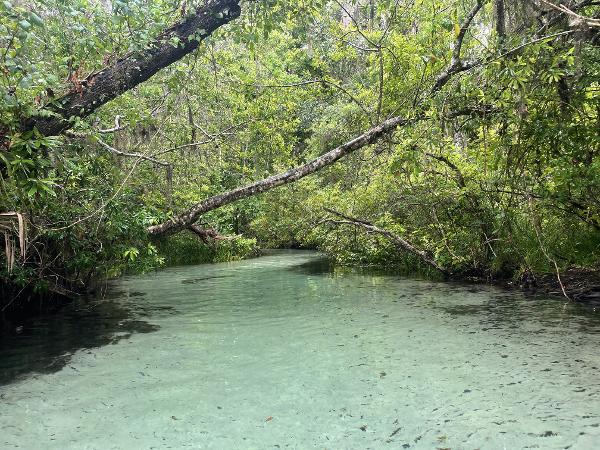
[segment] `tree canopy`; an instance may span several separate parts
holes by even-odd
[[[600,260],[600,164],[599,7],[593,1],[497,0],[356,0],[259,1],[17,0],[0,3],[0,213],[0,223],[7,249],[0,276],[6,285],[69,293],[81,291],[94,280],[132,270],[148,270],[169,263],[248,256],[260,246],[321,248],[340,263],[397,265],[408,270],[428,269],[466,276],[495,277],[561,271],[571,266],[596,268]]]

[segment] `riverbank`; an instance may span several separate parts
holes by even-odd
[[[572,268],[560,273],[560,283],[556,273],[534,274],[528,273],[517,281],[508,281],[504,283],[506,287],[515,287],[523,291],[529,295],[545,295],[555,297],[559,296],[565,298],[565,293],[569,300],[596,306],[600,306],[600,270],[587,269],[583,268]]]
[[[463,283],[470,283],[478,285],[489,285],[513,291],[517,291],[532,297],[542,297],[561,298],[580,303],[595,306],[600,306],[600,269],[579,268],[570,268],[560,273],[560,281],[556,273],[546,273],[527,271],[518,276],[510,273],[498,274],[494,276],[485,276],[479,273],[468,272],[453,274],[446,279],[450,282]],[[445,279],[430,271],[423,271],[408,272],[402,269],[399,275],[422,277],[428,279]],[[374,266],[388,273],[397,273],[395,268]]]
[[[112,263],[97,261],[97,266],[78,272],[68,272],[63,265],[52,268],[53,272],[65,274],[61,277],[48,276],[42,280],[37,274],[38,266],[28,271],[17,271],[10,275],[0,272],[0,334],[8,332],[12,333],[19,323],[31,317],[53,314],[76,299],[102,297],[109,281],[124,275],[140,274],[169,267],[224,262],[257,257],[261,252],[254,239],[237,236],[215,243],[206,244],[194,235],[182,233],[156,242],[156,258],[154,253],[147,258],[139,254],[132,259]]]
[[[593,306],[600,306],[600,270],[581,268],[572,268],[560,273],[560,284],[555,273],[540,273],[526,272],[516,279],[511,277],[497,278],[487,278],[476,276],[464,275],[451,278],[455,282],[493,285],[509,290],[521,292],[528,296],[539,297],[565,298],[565,292],[568,300]],[[3,294],[0,304],[0,335],[14,333],[20,323],[32,317],[54,314],[76,299],[86,295],[93,295],[88,291],[79,293],[73,292],[69,295],[52,292],[42,293],[21,290],[8,296],[9,289],[5,285],[0,290]],[[410,273],[403,271],[400,275],[407,276],[419,276],[430,279],[435,279],[431,274],[426,274],[414,272]],[[269,252],[263,249],[259,251],[248,252],[243,259],[254,258]],[[377,267],[389,274],[397,273],[397,269],[388,267]],[[101,295],[106,288],[106,282],[104,282],[101,289],[96,291]],[[191,264],[179,264],[168,264],[168,267]],[[12,299],[14,295],[18,295],[21,299]],[[232,260],[241,258],[237,255]]]

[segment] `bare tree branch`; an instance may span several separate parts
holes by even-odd
[[[583,16],[573,11],[563,4],[557,5],[546,0],[539,0],[543,3],[554,9],[563,13],[575,19],[580,24],[584,24],[588,27],[595,28],[600,28],[600,20],[588,17]],[[576,5],[580,7],[582,6]]]
[[[121,151],[113,147],[101,140],[102,139],[96,138],[97,142],[104,148],[112,153],[120,156],[137,158],[139,159],[148,161],[161,166],[166,167],[170,166],[170,164],[142,154],[138,153],[129,153]]]
[[[362,110],[369,119],[371,119],[371,113],[363,103],[361,102],[345,88],[339,84],[329,80],[318,78],[320,79],[307,80],[293,83],[271,84],[247,84],[239,83],[241,84],[258,88],[286,88],[299,87],[314,84],[322,84],[331,86],[337,89],[344,94]],[[374,125],[374,122],[370,123]]]
[[[420,249],[397,234],[387,230],[378,227],[364,220],[355,218],[329,208],[324,208],[324,210],[334,215],[346,219],[343,221],[330,221],[331,223],[342,224],[346,224],[361,227],[370,232],[376,233],[384,236],[394,243],[394,245],[402,250],[414,255],[419,258],[423,262],[444,274],[449,276],[449,271],[440,265],[426,252]]]
[[[216,230],[212,229],[203,228],[195,224],[188,226],[188,229],[201,239],[204,243],[209,244],[213,243],[214,241],[225,240],[231,240],[236,238],[238,236],[224,236],[218,233]]]
[[[472,68],[477,62],[464,62],[461,58],[461,52],[464,39],[473,19],[481,9],[487,0],[477,0],[476,4],[467,15],[460,27],[460,29],[453,46],[453,51],[450,63],[446,69],[439,74],[433,87],[432,92],[437,92],[449,81],[451,76],[455,74]]]
[[[466,188],[466,182],[462,173],[457,166],[444,156],[440,155],[435,155],[431,153],[427,152],[425,155],[432,158],[437,160],[443,163],[451,169],[455,173],[458,185],[462,188]]]
[[[98,129],[97,131],[102,134],[109,134],[121,130],[125,128],[124,126],[121,126],[120,122],[121,116],[116,114],[114,123],[114,127],[106,129]]]

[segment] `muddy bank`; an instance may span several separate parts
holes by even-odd
[[[566,293],[570,300],[590,304],[594,306],[600,306],[600,270],[585,269],[579,268],[572,268],[560,273],[560,283],[556,273],[536,274],[527,272],[517,281],[504,281],[499,284],[509,287],[522,289],[525,293],[533,295],[545,295],[555,297],[559,296],[564,298]]]

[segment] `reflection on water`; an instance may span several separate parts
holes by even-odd
[[[19,377],[32,373],[50,373],[63,369],[69,362],[72,354],[77,351],[118,343],[121,339],[128,338],[134,333],[147,333],[159,330],[159,326],[139,319],[150,315],[149,305],[125,305],[110,301],[77,301],[66,306],[58,313],[46,316],[36,317],[19,324],[17,329],[5,330],[5,335],[0,335],[0,385],[8,383]],[[142,297],[146,294],[139,292],[121,292],[120,296],[127,298]],[[168,305],[169,311],[174,308]]]
[[[336,272],[315,252],[278,252],[259,259],[226,264],[173,268],[154,274],[120,279],[108,302],[63,318],[64,325],[34,327],[26,337],[3,350],[1,364],[6,378],[41,368],[34,366],[40,355],[48,361],[67,351],[71,355],[67,365],[51,373],[22,378],[0,387],[0,448],[204,448],[227,449],[264,448],[422,448],[483,449],[552,448],[595,449],[600,441],[599,314],[590,308],[555,300],[531,299],[491,288],[410,279],[380,273]],[[141,327],[152,333],[131,333]],[[45,347],[44,341],[64,342]]]
[[[307,275],[319,275],[334,274],[335,268],[329,260],[323,256],[324,257],[316,257],[313,259],[293,265],[286,269],[290,271]]]
[[[181,281],[181,283],[186,284],[191,284],[200,283],[209,280],[211,280],[219,278],[226,278],[231,276],[233,275],[215,275],[211,276],[199,277],[185,279]]]

